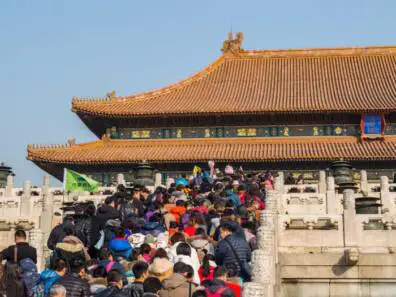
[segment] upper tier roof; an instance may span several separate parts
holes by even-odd
[[[396,47],[366,47],[360,48],[310,49],[286,50],[246,50],[238,49],[225,51],[216,61],[200,72],[178,83],[153,91],[130,96],[118,97],[113,92],[105,99],[82,99],[74,98],[72,103],[73,111],[82,114],[88,114],[107,117],[134,117],[191,114],[216,114],[286,112],[379,112],[396,111]]]

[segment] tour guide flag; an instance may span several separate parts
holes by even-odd
[[[65,168],[64,175],[63,186],[64,184],[64,190],[68,192],[81,192],[85,191],[90,192],[96,192],[98,191],[99,183],[91,178],[83,174],[78,173],[72,170]]]

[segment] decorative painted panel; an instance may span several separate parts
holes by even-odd
[[[112,138],[136,139],[187,138],[212,138],[235,137],[275,137],[310,136],[360,136],[360,125],[331,125],[319,126],[309,125],[302,126],[262,126],[240,127],[185,127],[175,128],[153,129],[141,129],[121,128],[116,131],[112,130],[110,134]],[[396,124],[386,124],[385,134],[391,135],[396,135]]]

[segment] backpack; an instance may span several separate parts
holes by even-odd
[[[45,297],[44,283],[40,283],[36,285],[32,288],[32,289],[28,297]]]
[[[31,296],[32,294],[33,288],[38,284],[40,279],[40,275],[37,270],[37,267],[33,260],[29,258],[25,258],[19,262],[19,264],[22,269],[22,271],[21,278],[25,286],[27,296]]]
[[[17,259],[17,247],[15,244],[14,251],[14,262],[9,261],[5,264],[3,273],[2,278],[0,281],[2,288],[6,293],[7,295],[17,297],[25,297],[25,286],[21,276],[22,276],[22,269],[19,265]]]
[[[218,291],[213,292],[209,291],[209,289],[204,290],[206,291],[206,296],[209,297],[221,297],[221,296],[225,291],[228,288],[226,287],[222,287],[217,290]]]

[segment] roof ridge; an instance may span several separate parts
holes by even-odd
[[[138,102],[148,98],[154,97],[160,94],[165,94],[174,90],[182,88],[187,86],[203,78],[218,68],[224,62],[226,57],[230,55],[227,54],[223,54],[214,61],[202,69],[186,78],[171,84],[151,91],[147,91],[143,92],[133,95],[108,97],[85,97],[87,98],[79,97],[72,97],[72,110],[75,111],[77,106],[81,102],[94,101],[92,102],[104,101],[102,102],[115,100],[119,101],[128,100],[134,100],[134,102]]]
[[[253,49],[249,50],[245,49],[241,50],[237,53],[232,54],[236,58],[248,56],[247,57],[255,56],[266,57],[288,56],[293,57],[300,56],[304,57],[311,56],[346,56],[361,55],[365,54],[369,55],[382,54],[396,54],[396,45],[386,45],[382,46],[363,46],[341,47],[336,47],[332,48],[330,47],[306,48],[284,49],[261,49],[257,50]]]

